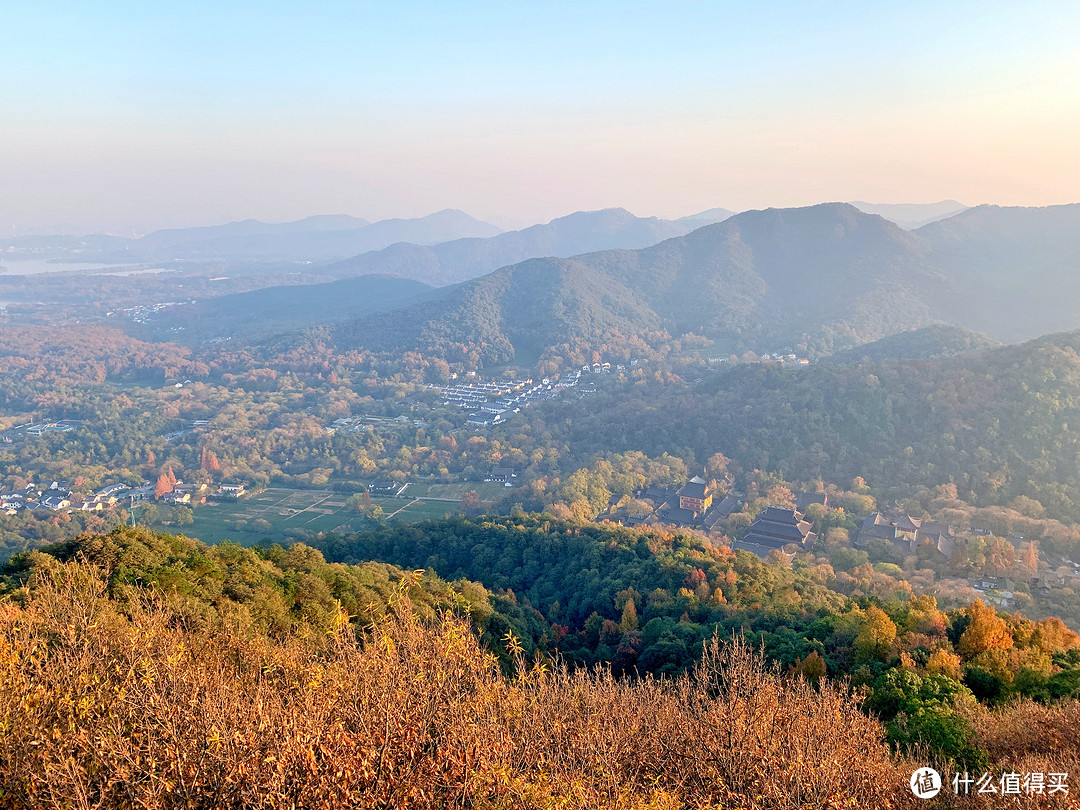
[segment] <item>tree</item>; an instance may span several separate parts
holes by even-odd
[[[795,498],[791,490],[787,486],[778,485],[767,489],[766,498],[770,504],[791,509],[795,507]]]
[[[168,476],[163,473],[158,479],[155,486],[155,498],[160,499],[165,495],[171,493],[174,488],[174,483],[170,481]]]
[[[927,674],[944,676],[959,681],[961,677],[960,657],[954,653],[944,649],[937,649],[930,655],[926,665]]]
[[[635,604],[633,599],[627,599],[623,608],[620,624],[620,629],[622,633],[627,633],[637,629],[638,625],[638,618]]]
[[[173,522],[178,526],[185,526],[194,523],[193,510],[189,507],[184,505],[180,505],[174,508],[173,517]]]
[[[145,526],[149,526],[157,522],[159,518],[159,511],[157,506],[153,504],[147,503],[142,506],[140,523]]]
[[[968,610],[969,623],[961,636],[957,645],[957,650],[966,661],[978,655],[994,650],[1004,650],[1013,647],[1013,638],[1006,623],[999,617],[994,609],[977,599]]]
[[[1037,574],[1039,561],[1037,548],[1034,542],[1029,541],[1024,544],[1022,552],[1022,559],[1020,565],[1029,575]]]
[[[460,500],[460,508],[466,514],[473,514],[479,512],[481,508],[481,501],[478,494],[475,490],[471,490],[462,494]]]
[[[206,447],[204,446],[202,451],[201,460],[201,469],[208,472],[215,472],[220,470],[220,463],[216,455]]]
[[[813,650],[806,658],[798,663],[795,670],[811,683],[815,683],[825,676],[827,671],[826,665],[824,660],[817,650]]]
[[[879,608],[872,606],[866,611],[862,627],[855,641],[856,655],[861,660],[883,660],[890,654],[892,646],[896,639],[897,633],[896,626],[886,613]]]
[[[719,479],[726,473],[731,462],[728,458],[721,453],[717,452],[710,456],[706,463],[706,473],[710,479]]]

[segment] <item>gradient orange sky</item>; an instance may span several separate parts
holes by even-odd
[[[328,3],[189,3],[166,11],[135,2],[69,3],[0,10],[5,42],[0,58],[0,225],[4,230],[135,231],[252,217],[275,221],[338,211],[370,219],[420,215],[451,206],[496,221],[536,222],[576,210],[623,206],[640,215],[678,216],[717,206],[738,210],[842,200],[1040,205],[1080,201],[1080,50],[1075,45],[1080,3],[904,3],[902,9],[868,8],[866,3],[547,3]]]

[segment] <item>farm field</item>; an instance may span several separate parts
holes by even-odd
[[[209,503],[198,506],[194,511],[194,523],[183,528],[183,533],[209,543],[231,540],[244,545],[256,544],[266,537],[276,540],[299,530],[319,532],[343,532],[362,529],[365,521],[362,516],[347,504],[349,494],[339,492],[268,489],[262,492],[246,496],[235,502]],[[504,495],[507,490],[502,484],[478,482],[447,484],[409,484],[399,497],[371,497],[372,504],[382,508],[387,519],[396,522],[414,522],[441,517],[457,511],[461,495],[474,489],[483,500]]]
[[[499,499],[505,496],[509,490],[504,484],[488,482],[430,483],[426,482],[410,482],[402,493],[400,497],[425,498],[460,501],[461,496],[470,491],[476,491],[481,500],[492,500]]]

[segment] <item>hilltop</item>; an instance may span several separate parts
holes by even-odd
[[[313,323],[340,321],[400,308],[431,296],[434,288],[411,279],[380,276],[361,276],[319,285],[283,285],[207,298],[195,303],[174,307],[158,314],[147,323],[149,332],[160,339],[177,339],[178,334],[187,343],[223,338],[256,338],[309,327]]]
[[[430,246],[403,243],[393,245],[383,250],[354,257],[325,268],[325,272],[336,276],[381,273],[411,278],[433,285],[447,285],[478,277],[502,267],[536,257],[565,257],[606,249],[635,249],[650,246],[668,238],[684,235],[695,228],[723,220],[733,214],[723,209],[715,209],[675,221],[637,217],[620,207],[589,212],[578,212],[546,223],[484,239],[478,238],[457,239]]]
[[[925,327],[888,336],[879,340],[824,357],[825,362],[841,364],[856,363],[875,363],[889,360],[945,358],[966,354],[1000,346],[1000,342],[981,334],[961,327],[944,324],[936,324]]]

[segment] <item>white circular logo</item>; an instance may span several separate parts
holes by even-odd
[[[927,767],[916,770],[912,775],[910,779],[910,786],[913,793],[917,798],[928,799],[935,797],[940,792],[942,785],[942,780],[940,774],[934,769]]]

